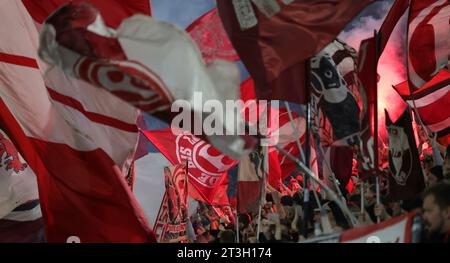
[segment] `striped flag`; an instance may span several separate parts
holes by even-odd
[[[408,75],[409,85],[412,91],[416,91],[428,82],[442,69],[446,67],[449,68],[450,52],[450,19],[450,2],[447,0],[412,0],[410,4],[408,23],[408,37],[407,41],[408,49]]]
[[[0,32],[3,36],[0,42],[0,124],[37,175],[42,213],[46,224],[46,239],[50,242],[65,242],[73,237],[83,242],[138,242],[155,241],[152,233],[124,177],[128,170],[137,140],[138,130],[135,123],[139,113],[136,109],[124,103],[109,93],[69,77],[56,67],[50,68],[37,57],[39,22],[31,9],[32,17],[21,1],[9,1],[1,3],[0,14]]]
[[[450,144],[450,71],[443,69],[432,79],[423,86],[423,87],[416,91],[411,93],[408,82],[406,81],[393,87],[405,101],[413,108],[417,108],[417,111],[421,120],[431,132],[436,133],[439,141],[442,145],[446,146]]]

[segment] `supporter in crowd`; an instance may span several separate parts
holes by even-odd
[[[427,190],[424,195],[423,210],[423,216],[425,229],[427,234],[425,240],[429,242],[450,243],[450,183],[438,183]]]

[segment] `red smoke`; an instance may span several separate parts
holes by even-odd
[[[391,118],[395,121],[403,112],[407,105],[395,91],[392,86],[404,81],[406,78],[406,60],[405,56],[406,26],[406,16],[403,16],[396,27],[392,34],[380,60],[378,66],[378,73],[380,77],[378,84],[378,128],[381,139],[387,143],[387,132],[385,128],[385,115],[384,110],[387,109]],[[359,49],[360,41],[373,36],[375,30],[379,29],[383,21],[384,17],[388,12],[391,4],[385,2],[379,10],[381,16],[380,20],[373,17],[363,17],[358,20],[353,22],[354,28],[349,31],[342,32],[338,37],[345,41],[356,49]]]

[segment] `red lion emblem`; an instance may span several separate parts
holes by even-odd
[[[15,173],[20,173],[18,172],[23,171],[27,168],[27,164],[20,161],[19,154],[17,150],[10,140],[1,133],[0,134],[0,167],[6,166],[5,168],[7,171],[12,169]]]

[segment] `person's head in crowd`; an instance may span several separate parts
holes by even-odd
[[[444,179],[449,180],[450,180],[450,145],[448,145],[446,149],[446,155],[444,160],[443,169],[443,175]]]
[[[364,197],[365,201],[365,205],[372,205],[375,201],[376,203],[376,188],[375,184],[371,184],[367,183],[365,189]]]
[[[233,243],[237,240],[235,240],[235,235],[234,231],[230,230],[223,230],[225,231],[221,231],[219,236],[220,240],[220,243]]]
[[[438,165],[439,166],[435,166],[430,169],[429,172],[427,183],[428,183],[428,187],[430,187],[434,185],[443,180],[443,171],[442,166]]]
[[[248,227],[250,223],[251,219],[250,220],[250,215],[248,214],[240,214],[238,215],[239,225],[239,229],[243,229]]]
[[[400,216],[403,212],[403,210],[401,206],[401,202],[399,201],[391,201],[387,203],[387,207],[390,211],[391,216],[393,217]]]
[[[449,238],[450,232],[450,183],[438,183],[432,187],[427,190],[424,195],[423,210],[423,216],[425,229],[430,236],[443,236],[447,238],[446,242],[450,242]]]

